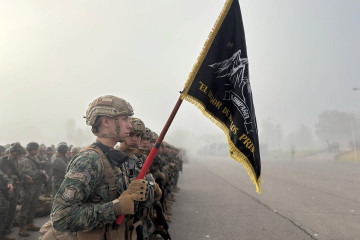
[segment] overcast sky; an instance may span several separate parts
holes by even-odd
[[[190,72],[226,0],[185,0],[73,1],[54,1],[0,0],[0,80],[1,84],[0,103],[0,143],[36,141],[47,144],[67,141],[66,124],[74,120],[76,127],[89,131],[83,118],[88,104],[99,95],[112,94],[124,98],[132,104],[136,116],[142,119],[150,129],[160,132],[176,102]],[[312,129],[319,114],[326,110],[334,110],[360,113],[360,91],[353,91],[354,86],[360,88],[359,70],[360,42],[360,0],[302,0],[298,1],[280,0],[239,0],[246,35],[251,82],[258,124],[267,119],[281,125],[285,134],[295,130],[303,123]],[[203,134],[220,135],[219,140],[226,141],[219,129],[194,106],[184,101],[166,137],[173,141],[185,131],[190,133],[189,138]]]

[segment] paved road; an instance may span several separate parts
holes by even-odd
[[[349,240],[360,239],[360,164],[338,162],[324,158],[290,160],[286,161],[262,160],[262,195],[257,194],[254,187],[241,164],[227,157],[210,158],[205,157],[201,159],[194,159],[184,166],[184,170],[180,177],[179,185],[181,189],[176,195],[176,201],[173,206],[173,213],[170,231],[174,239],[242,239],[255,240],[260,239],[273,240],[306,239]]]

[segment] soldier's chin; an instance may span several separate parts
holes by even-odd
[[[119,137],[118,140],[118,142],[123,143],[125,141],[125,137]]]

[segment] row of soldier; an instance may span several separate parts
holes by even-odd
[[[128,113],[119,116],[125,116],[130,123],[127,133],[120,139],[120,143],[109,149],[99,141],[99,136],[94,144],[81,150],[76,147],[69,146],[63,142],[58,144],[56,148],[42,145],[32,142],[26,145],[26,150],[18,143],[11,144],[6,151],[0,147],[0,151],[7,152],[0,160],[0,176],[2,180],[2,190],[0,194],[0,198],[3,216],[0,216],[0,239],[14,239],[5,236],[10,233],[15,216],[16,205],[21,188],[22,205],[17,220],[20,228],[18,234],[23,237],[29,236],[28,231],[40,231],[39,227],[33,224],[36,206],[41,192],[55,198],[53,206],[52,218],[55,222],[53,231],[59,234],[63,231],[73,234],[78,233],[78,238],[82,239],[81,232],[93,232],[97,227],[108,233],[108,223],[105,231],[103,223],[83,228],[78,224],[64,226],[60,224],[56,226],[58,216],[62,214],[61,205],[73,202],[76,197],[83,194],[75,187],[66,187],[66,177],[72,181],[84,181],[91,170],[87,169],[82,172],[72,172],[72,164],[85,153],[89,157],[89,150],[93,150],[101,156],[103,152],[110,163],[110,168],[102,159],[107,185],[109,189],[108,194],[111,195],[111,188],[115,189],[114,195],[109,198],[119,198],[118,213],[126,214],[126,233],[111,239],[156,239],[160,237],[164,239],[170,239],[168,228],[171,212],[171,204],[174,200],[174,192],[178,191],[177,184],[179,173],[182,169],[181,150],[164,142],[160,145],[158,153],[145,177],[146,186],[140,183],[142,189],[147,190],[141,192],[142,199],[134,198],[136,190],[131,192],[131,184],[135,184],[136,180],[130,181],[138,175],[151,148],[155,143],[158,137],[156,133],[145,127],[144,123],[140,119],[132,117]],[[102,124],[94,121],[92,130],[96,136]],[[107,114],[86,116],[97,121]],[[117,195],[130,190],[130,195],[122,199]],[[101,202],[101,192],[98,196],[87,196],[87,198],[100,197],[97,201],[91,198],[91,202]],[[114,170],[112,159],[116,159],[116,171],[110,173],[107,168]],[[124,107],[130,109],[128,103],[123,106],[114,106],[120,110]],[[122,191],[115,185],[120,183],[124,185]],[[132,200],[130,207],[128,201],[122,201],[127,197]],[[116,201],[112,201],[114,210],[116,213]],[[86,188],[91,188],[92,182],[88,182]],[[50,234],[44,231],[44,240]],[[125,100],[114,97],[115,100],[121,99],[120,104]],[[113,175],[116,180],[112,179],[108,175]],[[120,176],[125,179],[119,181]],[[87,219],[89,223],[94,219]],[[52,227],[54,221],[50,221]]]

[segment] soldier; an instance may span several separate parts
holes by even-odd
[[[71,151],[73,147],[74,146],[70,144],[68,147],[68,149],[65,155],[66,155],[66,157],[68,160],[69,162],[72,157],[71,156]]]
[[[40,163],[40,167],[43,171],[44,169],[44,168],[47,162],[46,159],[46,146],[43,144],[42,143],[39,147],[38,154],[36,156],[36,160]]]
[[[86,124],[92,127],[92,132],[96,137],[96,141],[92,145],[81,150],[79,154],[69,163],[64,180],[54,198],[51,217],[55,230],[60,231],[77,232],[77,237],[79,240],[86,239],[126,239],[132,233],[128,228],[130,215],[126,215],[118,229],[111,227],[117,216],[126,214],[134,214],[134,201],[145,201],[147,194],[147,181],[134,179],[130,183],[125,173],[126,170],[124,164],[126,156],[120,152],[113,149],[115,145],[129,135],[131,125],[129,120],[129,116],[133,115],[133,110],[130,104],[123,99],[111,95],[107,95],[95,99],[89,106],[86,113]]]
[[[130,123],[131,121],[132,128],[130,129],[130,133],[128,137],[126,137],[125,141],[121,143],[120,150],[124,152],[129,158],[129,160],[127,163],[129,177],[136,177],[139,173],[146,158],[140,155],[135,154],[139,149],[141,141],[146,132],[144,123],[140,119],[136,118],[131,118]],[[138,239],[150,239],[155,230],[155,228],[151,218],[152,205],[156,202],[155,198],[160,199],[162,194],[160,189],[156,183],[151,173],[147,173],[145,179],[150,183],[151,197],[145,204],[142,203],[138,205],[135,212],[134,221],[134,226],[138,226],[136,228]]]
[[[53,148],[51,147],[47,147],[46,152],[46,158],[49,163],[51,162],[51,159],[54,153]]]
[[[24,148],[22,147],[20,143],[17,142],[12,144],[9,150],[9,155],[3,157],[0,161],[0,168],[8,177],[12,181],[13,185],[13,191],[9,195],[9,205],[7,209],[7,219],[5,223],[3,231],[0,234],[6,235],[10,233],[15,216],[16,212],[16,207],[18,200],[18,195],[20,191],[20,186],[22,179],[22,177],[19,172],[18,162],[21,158],[26,152]]]
[[[63,180],[65,176],[67,165],[67,161],[66,154],[68,150],[68,145],[64,142],[62,142],[57,145],[56,153],[53,156],[51,160],[51,173],[52,179],[51,177],[52,191],[54,197]]]
[[[148,127],[147,129],[146,127],[145,132],[142,138],[141,137],[141,141],[140,144],[139,149],[143,155],[146,151],[150,150],[150,143],[151,135],[151,131]]]
[[[152,173],[153,177],[154,177],[156,182],[159,186],[162,192],[162,196],[160,200],[161,206],[162,204],[162,209],[165,209],[166,206],[165,201],[165,194],[166,176],[164,173],[164,169],[163,169],[165,165],[164,161],[157,155],[156,155],[149,169],[149,172]],[[155,132],[151,131],[150,144],[150,145],[154,145],[155,144],[158,137],[158,136]]]
[[[0,240],[14,240],[14,238],[10,238],[6,237],[3,233],[7,218],[9,203],[8,194],[12,192],[13,190],[13,186],[11,180],[7,178],[7,177],[0,169]]]
[[[41,170],[39,164],[36,160],[36,156],[39,148],[39,144],[35,142],[31,142],[26,145],[27,155],[19,161],[19,171],[21,175],[25,176],[25,179],[22,183],[23,188],[22,191],[22,195],[23,203],[20,211],[19,218],[18,222],[20,227],[18,234],[23,237],[28,237],[29,235],[28,231],[39,231],[40,227],[34,226],[33,222],[35,215],[38,202],[41,190],[42,183],[49,180],[49,178],[45,171],[46,170]]]
[[[155,191],[156,193],[155,200],[150,211],[152,222],[154,226],[155,230],[149,237],[151,239],[158,239],[157,234],[160,234],[163,239],[171,239],[168,231],[169,227],[163,211],[162,206],[160,200],[162,197],[162,191],[158,183],[155,181]],[[140,159],[144,163],[147,158],[147,153],[150,149],[150,141],[152,137],[152,133],[150,129],[146,128],[145,132],[141,138],[140,145],[136,152],[136,157]],[[155,140],[156,142],[157,136],[154,135]],[[148,174],[154,179],[151,173]]]
[[[80,149],[77,147],[72,147],[70,153],[70,159],[72,159],[75,155],[79,153]]]
[[[0,145],[0,157],[4,156],[5,154],[6,148],[4,146]]]

